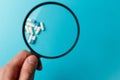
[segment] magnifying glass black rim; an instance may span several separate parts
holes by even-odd
[[[27,15],[24,20],[22,31],[23,38],[27,46],[31,51],[33,53],[36,55],[38,55],[40,57],[52,59],[57,58],[64,56],[73,50],[73,49],[76,45],[78,41],[80,33],[80,26],[78,20],[76,16],[71,9],[64,5],[60,3],[56,2],[45,2],[41,3],[31,9]],[[75,20],[77,25],[77,34],[76,39],[74,43],[71,47],[72,48],[70,48],[64,53],[60,55],[51,57],[49,56],[45,56],[38,53],[31,48],[27,42],[26,38],[25,37],[25,33],[24,35],[25,27],[24,29],[26,22],[26,21],[30,14],[36,9],[41,6],[45,5],[49,5],[50,4],[58,5],[66,9],[71,13]]]

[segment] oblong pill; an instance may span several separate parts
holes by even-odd
[[[32,40],[32,37],[34,36],[30,35],[28,41],[29,44]]]
[[[31,27],[35,27],[35,24],[31,23],[32,22],[27,22],[26,25]]]
[[[30,33],[29,30],[29,26],[25,26],[25,29],[28,34]]]
[[[27,21],[30,22],[33,20],[29,18],[28,17]]]
[[[39,34],[39,33],[41,29],[40,27],[37,27],[37,29],[35,33],[38,34]]]
[[[44,26],[43,22],[40,22],[40,26],[41,30],[44,30]]]
[[[34,30],[37,30],[38,26],[36,26],[35,25]]]
[[[29,27],[29,30],[30,34],[34,34],[33,33],[32,27]]]
[[[36,36],[32,36],[32,40],[36,41],[34,40],[36,40]]]

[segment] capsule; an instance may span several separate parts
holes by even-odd
[[[28,34],[30,33],[29,28],[29,26],[25,26],[25,29]]]
[[[32,35],[30,35],[28,41],[29,44],[32,40]]]
[[[30,22],[33,20],[29,18],[28,17],[27,21]]]
[[[45,31],[44,30],[44,27],[43,22],[40,22],[40,26],[41,30]]]
[[[36,40],[36,36],[30,35],[28,41],[28,43],[34,43]]]
[[[37,28],[35,33],[38,35],[41,29],[42,28],[38,27]]]
[[[37,30],[38,26],[36,26],[35,25],[34,30]]]
[[[31,35],[32,34],[33,36],[33,31],[32,27],[29,27],[29,31]]]
[[[36,36],[32,36],[32,40],[36,40]]]
[[[36,25],[30,22],[27,22],[26,24],[27,26],[34,27]]]

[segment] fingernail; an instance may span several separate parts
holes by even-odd
[[[27,63],[28,62],[30,64],[37,66],[38,64],[38,60],[36,56],[33,55],[29,56]]]

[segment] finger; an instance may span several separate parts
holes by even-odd
[[[24,61],[29,55],[32,55],[29,52],[26,51],[21,51],[18,55],[16,55],[16,57],[13,58],[9,63],[2,68],[2,72],[4,72],[4,75],[2,77],[5,78],[6,80],[9,79],[9,80],[13,80],[16,79],[19,76],[19,72],[20,72],[21,67],[22,66]],[[7,79],[6,78],[7,78]],[[4,80],[4,79],[3,80]]]
[[[40,56],[36,54],[32,53],[33,54],[38,58],[38,65],[36,69],[38,70],[42,70],[42,64],[40,58]]]
[[[22,51],[13,58],[7,65],[8,66],[9,65],[10,66],[17,67],[21,67],[24,62],[25,59],[30,55],[31,55],[30,52],[24,50]]]
[[[32,55],[28,57],[25,61],[22,67],[20,74],[19,80],[31,80],[34,74],[36,67],[37,69],[38,62],[38,58],[34,55]]]

